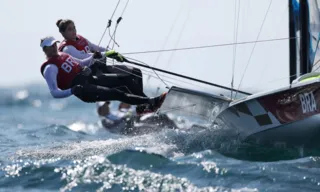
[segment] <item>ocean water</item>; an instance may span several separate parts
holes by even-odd
[[[320,157],[310,156],[291,158],[284,160],[280,157],[280,153],[270,153],[259,156],[259,161],[253,160],[249,154],[262,152],[258,149],[246,149],[246,154],[238,153],[231,156],[232,145],[226,153],[216,147],[220,145],[220,140],[210,133],[206,132],[195,132],[168,130],[164,130],[146,135],[128,136],[113,134],[101,127],[96,112],[95,104],[89,104],[83,103],[75,98],[61,99],[52,99],[44,85],[30,85],[25,87],[1,88],[0,105],[0,191],[22,191],[26,192],[41,191],[320,191]],[[116,108],[117,103],[111,105]]]

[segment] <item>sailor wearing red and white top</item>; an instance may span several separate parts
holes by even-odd
[[[82,60],[75,58],[68,54],[64,53],[58,51],[57,44],[58,41],[53,37],[46,37],[40,40],[42,41],[40,45],[47,57],[47,61],[42,64],[40,70],[48,85],[51,95],[55,98],[65,98],[74,95],[85,102],[107,101],[116,100],[135,105],[140,104],[148,104],[152,108],[156,109],[161,103],[163,99],[163,96],[153,98],[143,97],[126,92],[117,88],[123,86],[134,92],[136,87],[129,81],[121,81],[118,76],[112,76],[103,74],[96,76],[91,73],[90,65],[93,59],[97,57],[95,53],[89,57]]]
[[[101,53],[102,57],[108,50],[100,46],[94,44],[84,37],[78,34],[75,25],[74,21],[67,19],[61,19],[56,22],[56,24],[59,29],[59,31],[64,38],[59,47],[59,51],[70,54],[72,56],[79,59],[83,59],[87,58],[91,56],[96,52]],[[137,68],[129,66],[123,65],[107,65],[104,59],[99,58],[91,67],[93,74],[109,73],[114,74],[114,73],[123,75],[129,76],[135,84],[137,89],[140,89],[140,93],[135,93],[141,96],[146,97],[146,95],[143,91],[143,78],[141,70]],[[123,58],[119,53],[115,59],[119,62],[124,62]]]

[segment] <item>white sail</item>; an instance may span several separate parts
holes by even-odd
[[[312,71],[316,72],[320,72],[320,52],[319,48],[320,28],[320,22],[319,5],[320,1],[318,0],[309,0],[309,10],[310,16],[309,14],[310,24],[310,30],[309,28],[310,34],[310,63],[312,66]]]
[[[161,49],[166,40],[172,24],[177,15],[177,11],[181,9],[177,22],[166,44],[165,49],[209,45],[217,45],[229,43],[234,43],[234,8],[236,1],[232,0],[202,0],[196,3],[192,1],[151,1],[142,0],[131,3],[121,28],[117,34],[121,46],[118,50],[125,53],[130,52]],[[247,0],[241,0],[236,4],[240,7],[238,36],[237,41],[241,42],[256,41],[261,28],[258,40],[270,40],[270,41],[256,44],[250,62],[248,61],[255,43],[242,44],[237,46],[237,52],[235,62],[235,88],[237,88],[244,73],[244,78],[241,84],[240,89],[254,92],[279,87],[288,84],[288,39],[272,41],[271,39],[288,38],[288,5],[287,0],[273,1],[267,13],[270,0],[251,1]],[[230,86],[232,76],[233,54],[233,45],[204,49],[195,49],[184,51],[168,52],[163,52],[157,63],[156,67],[226,86]],[[209,91],[213,90],[212,87],[188,81],[188,83],[172,80],[177,85],[184,87]],[[127,55],[153,65],[159,53]],[[163,85],[157,78],[151,78],[151,85]],[[245,74],[243,70],[249,65]]]

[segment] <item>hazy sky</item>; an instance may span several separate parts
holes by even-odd
[[[131,0],[119,26],[116,38],[121,47],[115,49],[122,53],[139,51],[161,49],[230,43],[234,42],[234,33],[235,3],[240,3],[238,38],[239,42],[256,40],[258,34],[268,7],[270,0],[145,0]],[[2,57],[0,76],[0,86],[19,85],[25,83],[38,82],[45,83],[40,73],[40,65],[45,61],[45,57],[39,45],[42,36],[52,35],[62,41],[62,37],[55,23],[60,18],[69,18],[75,21],[78,33],[89,39],[93,43],[98,43],[118,0],[97,0],[93,1],[73,0],[57,0],[53,1],[33,0],[25,1],[19,0],[0,0],[0,37]],[[154,66],[220,84],[230,86],[233,60],[233,46],[174,52],[133,55],[129,56]],[[288,40],[261,43],[257,43],[241,87],[245,89],[268,89],[288,84]],[[273,0],[259,39],[262,40],[288,37],[288,9],[287,0]],[[248,60],[254,44],[237,45],[237,54],[235,62],[235,85],[238,85]],[[121,13],[127,0],[122,0],[113,20],[113,24]],[[153,78],[150,82],[151,85],[164,85],[158,80]],[[101,44],[105,47],[110,39],[107,34]],[[191,86],[186,84],[177,83],[183,86]]]

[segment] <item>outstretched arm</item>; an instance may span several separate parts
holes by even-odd
[[[82,51],[77,50],[74,46],[68,45],[70,46],[66,46],[63,48],[63,52],[68,54],[75,58],[82,59],[88,58],[89,57],[93,55],[93,53],[86,53]]]
[[[93,55],[94,56],[93,54],[87,58],[83,59],[79,59],[75,57],[72,58],[77,62],[83,67],[87,66],[88,67],[90,66],[95,62],[93,61],[94,59]]]
[[[90,50],[93,52],[98,51],[99,52],[103,52],[107,51],[107,49],[103,47],[96,45],[87,40],[87,41],[89,45]]]
[[[72,95],[71,90],[72,89],[63,90],[59,89],[57,85],[57,80],[58,68],[53,64],[48,64],[45,68],[43,73],[50,91],[51,95],[55,98],[63,98],[68,97]]]

